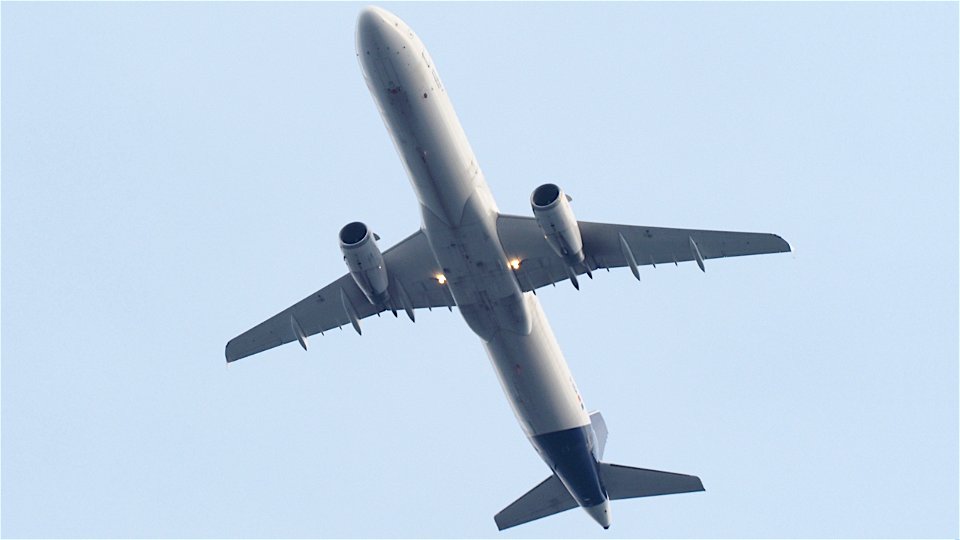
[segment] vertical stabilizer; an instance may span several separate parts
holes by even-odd
[[[596,457],[598,461],[602,460],[608,433],[604,419],[599,411],[596,411],[590,414],[590,419],[593,431],[596,438],[597,450],[597,455]]]

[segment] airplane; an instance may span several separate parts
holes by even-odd
[[[339,232],[339,244],[349,273],[228,342],[224,351],[228,363],[296,340],[306,351],[309,336],[349,324],[361,335],[361,320],[389,310],[395,317],[401,310],[413,322],[419,308],[457,307],[466,324],[480,338],[522,429],[551,472],[549,477],[494,516],[499,531],[580,506],[605,530],[611,525],[610,500],[704,491],[701,480],[696,476],[623,466],[602,461],[608,432],[600,412],[588,413],[535,292],[539,289],[566,280],[579,290],[579,277],[585,274],[592,279],[596,270],[627,267],[639,281],[639,266],[695,261],[703,272],[708,259],[792,251],[788,242],[773,234],[665,228],[576,221],[568,195],[556,184],[546,183],[534,189],[530,198],[533,217],[500,213],[428,51],[412,29],[396,15],[377,7],[367,7],[359,14],[356,31],[356,52],[364,79],[410,178],[422,215],[422,228],[381,253],[377,235],[363,222],[348,222]]]

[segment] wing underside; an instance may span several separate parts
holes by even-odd
[[[370,303],[348,273],[323,288],[231,340],[227,343],[225,353],[227,361],[231,362],[294,341],[299,341],[306,347],[306,337],[351,324],[350,310],[356,314],[358,321],[387,310],[403,312],[407,306],[412,309],[455,306],[455,302],[448,289],[434,278],[440,268],[422,231],[418,231],[383,253],[384,261],[389,277],[391,294],[387,304],[378,306]],[[409,304],[405,307],[403,299],[409,299]]]
[[[600,268],[628,267],[633,263],[638,266],[696,261],[701,265],[706,259],[786,252],[791,250],[789,244],[776,234],[702,230],[622,225],[578,221],[583,243],[586,267],[568,268],[549,246],[535,219],[522,216],[501,215],[498,220],[498,232],[507,257],[520,259],[517,277],[523,291],[530,291],[568,279],[571,272],[578,275]]]
[[[584,246],[585,263],[576,268],[568,268],[548,245],[535,219],[530,217],[501,215],[497,223],[499,238],[508,258],[521,260],[515,274],[522,290],[532,291],[599,268],[631,267],[695,261],[703,267],[703,261],[709,259],[791,251],[789,244],[775,234],[664,228],[584,222],[578,222]],[[370,303],[351,277],[347,274],[228,342],[225,352],[227,361],[231,362],[297,340],[305,347],[309,336],[353,323],[359,332],[359,320],[386,311],[406,311],[413,318],[412,310],[420,308],[449,307],[456,305],[449,289],[435,278],[440,268],[424,233],[418,231],[383,253],[390,283],[390,300],[381,306]]]

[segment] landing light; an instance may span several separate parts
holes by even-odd
[[[508,266],[514,270],[515,270],[519,269],[520,265],[520,259],[516,258],[513,259],[508,261]]]
[[[446,277],[442,274],[437,274],[436,273],[435,278],[438,282],[438,283],[442,285],[446,283]]]

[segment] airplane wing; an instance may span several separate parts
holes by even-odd
[[[347,311],[352,309],[359,320],[389,309],[395,312],[409,308],[408,315],[413,319],[413,308],[454,307],[454,301],[448,289],[434,278],[440,268],[423,232],[419,231],[382,253],[389,278],[390,299],[386,308],[372,305],[348,273],[332,283],[229,341],[225,348],[226,361],[231,362],[294,341],[299,341],[306,349],[306,337],[353,323]],[[408,305],[404,306],[404,298],[408,299]]]
[[[780,237],[773,234],[665,228],[598,223],[578,221],[586,262],[591,271],[600,268],[635,267],[696,260],[703,270],[704,259],[784,252],[791,251],[790,245]],[[519,266],[515,271],[522,289],[530,291],[570,278],[570,270],[548,244],[534,217],[500,215],[497,225],[499,236],[508,259],[519,259]],[[586,267],[571,269],[578,275],[588,272]]]

